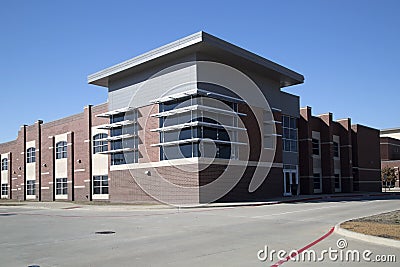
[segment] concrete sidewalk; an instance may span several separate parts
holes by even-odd
[[[340,201],[362,199],[385,198],[400,198],[400,192],[388,192],[386,193],[354,193],[332,194],[310,195],[305,195],[279,198],[256,202],[243,202],[221,203],[213,203],[194,206],[177,207],[164,204],[150,203],[98,203],[90,202],[86,203],[62,201],[46,202],[20,201],[0,200],[0,207],[17,206],[22,208],[37,209],[55,209],[68,210],[72,209],[99,210],[117,211],[124,210],[154,210],[177,209],[222,208],[252,206],[262,206],[311,201]]]

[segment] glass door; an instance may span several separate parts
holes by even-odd
[[[297,195],[299,194],[299,188],[298,183],[299,185],[298,177],[297,166],[293,166],[295,167],[292,169],[285,169],[283,170],[284,178],[284,196],[288,196]]]

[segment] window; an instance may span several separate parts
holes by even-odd
[[[32,147],[27,149],[27,153],[26,157],[27,163],[34,163],[36,160],[36,152],[34,147]]]
[[[133,122],[133,123],[120,127],[115,127],[110,130],[110,137],[117,137],[123,135],[130,135],[129,137],[121,138],[114,140],[110,142],[111,158],[111,165],[119,165],[124,164],[137,163],[139,158],[139,154],[137,150],[139,145],[138,130],[137,120],[139,114],[137,110],[132,110],[125,113],[121,113],[116,115],[113,115],[110,120],[110,123],[115,123],[125,121]],[[96,142],[94,139],[94,153],[96,153],[108,150],[108,143],[100,141]],[[113,152],[113,150],[119,150],[126,148],[134,149],[136,151],[126,152]],[[104,133],[102,139],[107,137]],[[101,139],[100,137],[97,139]]]
[[[282,124],[283,134],[282,138],[283,146],[283,151],[292,152],[297,152],[298,150],[298,144],[297,139],[298,141],[297,130],[297,119],[289,116],[283,115],[282,118]]]
[[[35,195],[35,180],[28,180],[26,184],[27,195]]]
[[[1,184],[1,195],[5,196],[8,195],[8,184]]]
[[[97,195],[98,194],[107,194],[109,193],[108,176],[94,176],[93,179],[93,194]]]
[[[67,182],[67,178],[56,178],[56,195],[67,195],[67,189],[68,191]]]
[[[111,154],[111,165],[119,165],[124,164],[126,163],[124,155],[124,153],[115,153]]]
[[[312,151],[313,155],[320,155],[320,144],[318,139],[312,138]]]
[[[67,157],[67,142],[63,141],[56,143],[56,159],[68,158]]]
[[[334,140],[333,145],[333,151],[334,157],[338,158],[339,156],[339,146],[338,142],[335,142]]]
[[[160,103],[159,108],[160,112],[170,111],[171,110],[192,105],[200,105],[203,107],[210,107],[210,109],[206,109],[189,110],[176,114],[160,117],[159,122],[159,127],[161,128],[193,122],[200,122],[199,125],[172,130],[160,131],[160,143],[164,143],[192,139],[211,139],[217,141],[211,150],[207,148],[209,144],[208,142],[200,142],[196,140],[182,144],[177,144],[160,147],[160,160],[169,160],[181,158],[202,157],[211,157],[227,159],[238,159],[238,153],[237,145],[229,143],[238,141],[238,130],[234,129],[226,129],[222,126],[238,127],[239,121],[238,114],[236,114],[238,107],[237,103],[224,100],[219,100],[209,97],[193,96],[190,96],[179,99]],[[211,125],[203,125],[206,123]]]
[[[335,187],[336,189],[340,189],[341,188],[340,181],[340,174],[336,173],[334,174],[335,180]]]
[[[108,142],[106,141],[98,141],[100,140],[108,137],[108,135],[104,133],[99,133],[101,134],[96,134],[93,138],[93,154],[95,154],[101,152],[108,151]]]
[[[321,188],[321,174],[319,173],[315,173],[314,172],[313,177],[314,190],[320,190]]]
[[[1,169],[2,171],[7,170],[8,170],[8,160],[9,159],[5,158],[3,160],[2,158],[1,165]]]

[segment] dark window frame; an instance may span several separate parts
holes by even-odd
[[[28,163],[32,163],[36,162],[36,151],[35,147],[31,147],[27,149],[26,156],[26,162]]]
[[[108,151],[108,142],[106,141],[99,141],[97,140],[103,139],[108,137],[109,136],[105,133],[99,133],[93,136],[93,145],[92,143],[93,149],[93,154],[98,154],[96,153]]]
[[[35,185],[36,181],[34,180],[27,180],[26,183],[26,195],[35,195],[36,187],[36,183]]]
[[[56,195],[67,195],[68,193],[68,183],[67,178],[56,178]]]
[[[59,141],[61,142],[57,142],[56,147],[56,159],[60,159],[67,158],[67,148],[68,146],[66,141]]]
[[[3,171],[7,171],[8,169],[8,158],[5,158],[1,160],[1,170]]]
[[[102,175],[98,176],[93,176],[93,195],[100,195],[109,194],[109,185],[108,176],[106,175]]]

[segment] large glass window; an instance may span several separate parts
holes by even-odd
[[[36,152],[34,147],[29,148],[27,149],[27,153],[26,157],[27,163],[32,163],[36,161]]]
[[[297,152],[298,150],[298,145],[297,124],[297,118],[284,115],[282,117],[282,124],[283,134],[282,138],[283,146],[283,151],[292,152]]]
[[[101,139],[107,138],[108,135],[104,133],[98,133],[100,134],[96,134],[93,138],[93,154],[97,154],[96,153],[108,151],[108,142],[106,141],[101,141]]]
[[[1,165],[1,169],[2,171],[7,170],[8,170],[8,160],[9,159],[5,158],[3,160],[2,158]]]
[[[1,184],[1,195],[5,196],[8,195],[8,184],[4,183],[6,184]]]
[[[136,163],[138,162],[139,154],[137,150],[139,145],[138,128],[137,120],[139,114],[137,110],[132,110],[125,113],[114,115],[110,118],[110,123],[115,123],[125,121],[134,122],[124,126],[112,128],[110,131],[110,137],[120,137],[120,139],[110,141],[111,159],[111,165],[119,165],[123,164]],[[95,151],[103,149],[106,149],[106,145],[99,142],[96,147],[98,147]],[[113,150],[120,150],[125,148],[134,149],[134,151],[124,152],[113,152]],[[124,135],[129,135],[128,138]],[[120,136],[125,136],[123,138]],[[94,153],[101,152],[99,151]]]
[[[35,181],[33,180],[27,180],[26,183],[26,194],[29,195],[35,195]]]
[[[67,195],[68,188],[67,183],[67,178],[56,178],[56,195]]]
[[[63,141],[56,143],[56,159],[68,158],[67,157],[67,142]]]
[[[238,119],[235,113],[238,109],[237,103],[205,97],[197,96],[193,96],[162,103],[159,105],[160,112],[163,112],[192,105],[202,105],[204,109],[194,110],[190,110],[177,114],[166,116],[160,118],[160,128],[167,127],[176,125],[180,125],[191,122],[200,122],[213,125],[202,125],[186,127],[179,129],[160,131],[160,143],[168,143],[182,140],[197,139],[210,139],[215,141],[232,142],[237,142],[237,130],[225,129],[224,126],[234,127],[238,127]],[[160,147],[160,160],[168,160],[180,158],[197,157],[209,157],[224,158],[228,159],[237,157],[237,153],[236,144],[217,142],[201,142],[194,140],[189,143],[163,146]]]
[[[94,195],[103,194],[107,194],[109,193],[109,189],[108,176],[94,176],[93,179],[93,193]]]

